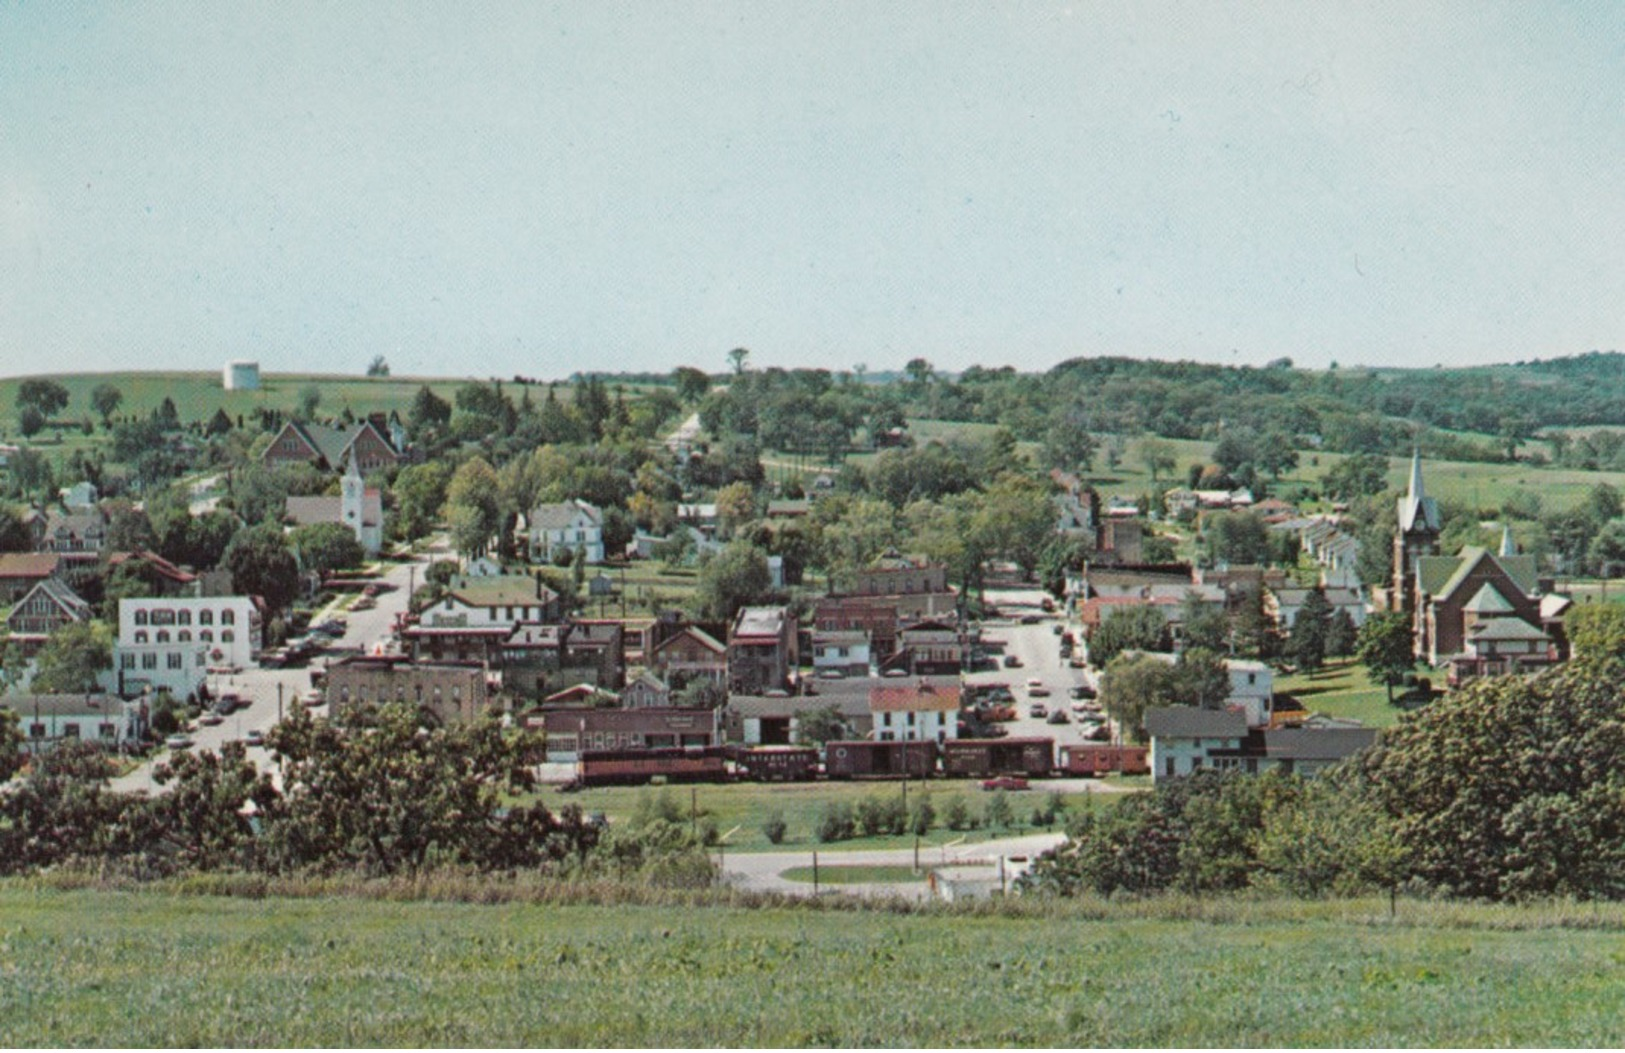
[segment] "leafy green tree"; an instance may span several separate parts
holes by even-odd
[[[66,408],[70,400],[70,395],[66,387],[55,381],[40,379],[30,379],[20,382],[16,396],[16,404],[19,410],[35,409],[45,418],[49,419]]]
[[[1356,653],[1373,678],[1382,682],[1387,689],[1389,705],[1393,703],[1393,688],[1414,665],[1413,641],[1408,616],[1402,611],[1373,613],[1359,631]]]
[[[695,601],[699,617],[729,622],[740,608],[759,602],[767,596],[771,588],[771,578],[765,553],[748,541],[737,539],[704,564],[700,571]]]
[[[322,391],[317,385],[306,385],[298,392],[298,402],[294,417],[301,421],[310,421],[314,419],[318,408],[322,400]]]
[[[444,428],[449,423],[452,413],[452,407],[450,403],[436,395],[427,385],[422,385],[415,394],[408,412],[407,425],[414,436],[421,436],[430,431]]]
[[[486,460],[476,457],[462,464],[450,479],[446,494],[446,513],[451,524],[453,543],[458,551],[469,557],[481,555],[502,524],[501,485],[496,472]]]
[[[1013,821],[1013,811],[1007,792],[1001,789],[994,792],[986,805],[985,814],[985,823],[988,828],[1001,830],[1009,828]]]
[[[1323,490],[1330,496],[1347,502],[1363,496],[1379,494],[1386,488],[1387,459],[1378,454],[1358,454],[1345,458],[1327,472],[1322,481]]]
[[[1182,652],[1174,669],[1174,692],[1193,705],[1207,709],[1222,709],[1229,697],[1231,686],[1228,667],[1224,659],[1212,651],[1199,647],[1191,647]]]
[[[1088,416],[1081,406],[1072,405],[1058,409],[1053,413],[1049,427],[1045,434],[1042,457],[1048,466],[1068,471],[1081,470],[1085,472],[1092,471],[1093,459],[1099,447],[1098,440],[1088,431]]]
[[[370,378],[387,378],[390,374],[390,368],[384,356],[380,354],[373,357],[366,370],[366,376]]]
[[[299,595],[299,573],[297,563],[279,528],[268,525],[241,529],[234,537],[224,553],[222,562],[231,573],[235,590],[242,594],[262,596],[272,610],[283,610]]]
[[[1153,438],[1141,439],[1137,446],[1138,459],[1150,474],[1154,484],[1157,480],[1160,473],[1172,474],[1176,466],[1174,445],[1164,440]]]
[[[1625,657],[1625,608],[1615,604],[1593,603],[1574,606],[1565,617],[1564,626],[1574,657],[1578,659]]]
[[[33,540],[18,508],[9,504],[0,504],[0,552],[27,552],[33,549]]]
[[[1322,589],[1316,588],[1309,592],[1292,625],[1289,637],[1289,648],[1294,660],[1300,669],[1307,671],[1319,670],[1329,649],[1328,645],[1332,614],[1331,607]]]
[[[23,738],[19,716],[14,710],[0,709],[0,785],[9,780],[21,768]]]
[[[1202,648],[1215,653],[1228,653],[1230,646],[1230,624],[1222,606],[1206,602],[1200,595],[1193,592],[1187,594],[1181,605],[1182,636],[1185,648]]]
[[[108,791],[111,770],[105,753],[93,743],[68,741],[33,758],[25,776],[0,795],[0,872],[19,873],[81,860],[92,863],[127,850],[128,813],[139,805],[136,798]]]
[[[829,742],[847,739],[851,733],[849,726],[836,705],[831,704],[802,715],[797,721],[797,741],[803,744],[817,746],[821,748]]]
[[[985,492],[974,525],[986,548],[1017,564],[1025,577],[1030,578],[1036,569],[1045,546],[1053,535],[1055,515],[1046,490],[1029,477],[1009,471],[998,478]]]
[[[1167,621],[1158,607],[1147,604],[1133,604],[1111,608],[1087,642],[1090,662],[1098,668],[1103,668],[1124,651],[1158,651],[1164,649],[1167,638]]]
[[[1145,741],[1144,716],[1149,709],[1179,704],[1186,700],[1182,699],[1176,670],[1168,663],[1152,656],[1121,654],[1107,664],[1102,678],[1101,702],[1105,710],[1124,732],[1139,741]]]
[[[325,577],[334,571],[359,568],[366,559],[365,551],[352,530],[340,524],[332,523],[320,523],[297,527],[291,534],[289,540],[303,568],[308,571],[313,571]]]
[[[31,685],[37,693],[88,693],[100,690],[101,677],[112,668],[112,631],[100,620],[66,624],[51,634],[36,658],[36,672]]]
[[[693,367],[681,366],[673,370],[673,380],[677,390],[678,397],[685,403],[695,403],[704,397],[710,389],[711,381],[709,375],[702,370]]]
[[[1205,535],[1210,559],[1230,565],[1253,565],[1268,562],[1270,555],[1270,531],[1260,516],[1246,512],[1220,512],[1208,519]]]
[[[261,772],[247,757],[245,745],[236,741],[225,743],[219,751],[205,750],[176,752],[154,770],[154,781],[167,790],[150,800],[148,821],[157,829],[142,841],[150,871],[162,872],[223,869],[228,867],[253,868],[257,839],[245,810],[250,803],[260,816],[275,816],[280,799],[270,772]]]
[[[30,438],[39,433],[45,426],[47,422],[46,416],[35,406],[25,406],[19,411],[18,424],[21,434],[26,438]]]
[[[1347,609],[1339,607],[1332,615],[1327,628],[1325,652],[1329,657],[1346,657],[1354,653],[1358,640],[1358,629]]]
[[[109,383],[97,384],[90,396],[91,408],[102,417],[104,428],[110,426],[111,418],[123,401],[123,395],[119,388]]]
[[[395,533],[404,540],[415,541],[431,533],[443,507],[453,470],[445,462],[436,460],[406,467],[399,472],[392,488],[395,495]]]

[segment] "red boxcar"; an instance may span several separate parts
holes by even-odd
[[[825,771],[830,778],[925,778],[936,772],[937,746],[933,741],[830,741],[825,748]]]
[[[658,775],[671,782],[694,781],[727,781],[726,754],[723,747],[695,748],[617,749],[581,751],[577,764],[578,779],[584,785],[629,784],[643,783]]]
[[[1046,737],[977,740],[973,739],[949,740],[942,747],[944,773],[949,776],[982,777],[1009,774],[1040,778],[1054,771],[1054,740]]]
[[[818,768],[817,749],[810,747],[769,746],[736,750],[734,761],[742,777],[756,781],[802,781],[815,779]]]
[[[1060,749],[1061,769],[1069,775],[1096,776],[1110,773],[1133,774],[1149,774],[1150,770],[1147,746],[1117,746],[1101,744],[1084,744],[1080,745],[1063,745]]]

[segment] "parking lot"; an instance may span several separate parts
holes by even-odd
[[[972,685],[1007,684],[1016,700],[1016,720],[1000,724],[1011,737],[1050,737],[1059,745],[1084,743],[1083,729],[1070,711],[1070,689],[1082,685],[1099,689],[1091,671],[1073,668],[1059,654],[1062,637],[1055,629],[1065,625],[1059,615],[1044,613],[1041,604],[1048,594],[1035,588],[1015,590],[989,590],[987,599],[1000,609],[1002,617],[983,622],[983,639],[1004,641],[1003,656],[1014,656],[1020,664],[1012,669],[1000,661],[1001,668],[968,674],[965,682]],[[1052,713],[1058,708],[1069,713],[1066,724],[1050,724],[1047,717],[1031,717],[1028,712],[1035,701]],[[1027,682],[1033,679],[1040,681],[1049,694],[1034,696]],[[1023,617],[1040,619],[1036,624],[1020,624]]]

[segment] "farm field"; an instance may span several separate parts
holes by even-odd
[[[906,848],[914,846],[913,835],[862,837],[821,845],[815,836],[820,816],[828,803],[843,803],[855,808],[864,798],[901,796],[903,783],[880,781],[843,783],[752,783],[592,788],[568,794],[546,789],[538,798],[554,812],[573,803],[588,813],[601,812],[613,822],[629,822],[640,809],[655,807],[664,794],[669,812],[686,823],[694,806],[699,822],[709,822],[724,836],[726,851],[778,851],[827,847],[834,850]],[[975,843],[996,836],[1030,831],[1031,812],[1045,803],[1047,790],[1011,791],[1008,796],[1017,829],[991,830],[984,826],[972,830],[952,831],[943,826],[945,813],[954,797],[963,801],[970,816],[980,819],[993,794],[981,790],[978,780],[909,781],[908,798],[911,805],[927,791],[939,825],[921,840],[922,848],[932,848],[963,839],[963,843]],[[761,827],[777,811],[788,826],[782,844],[771,844]],[[1069,811],[1088,806],[1087,794],[1068,794]]]
[[[1,1040],[8,1046],[359,1046],[802,1046],[1259,1046],[1617,1046],[1625,1041],[1625,978],[1617,907],[1607,930],[1542,930],[1533,907],[1528,930],[1473,927],[1471,918],[1518,920],[1518,910],[1403,903],[1393,924],[1378,903],[1239,907],[1234,918],[1181,920],[1151,904],[1102,919],[1111,906],[1032,908],[1030,917],[702,907],[498,905],[334,899],[240,899],[145,892],[55,891],[0,885]],[[1428,924],[1433,913],[1469,924]]]

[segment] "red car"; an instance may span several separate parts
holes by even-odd
[[[983,790],[991,791],[1000,790],[1029,790],[1029,781],[1024,777],[1006,775],[984,780],[981,784]]]

